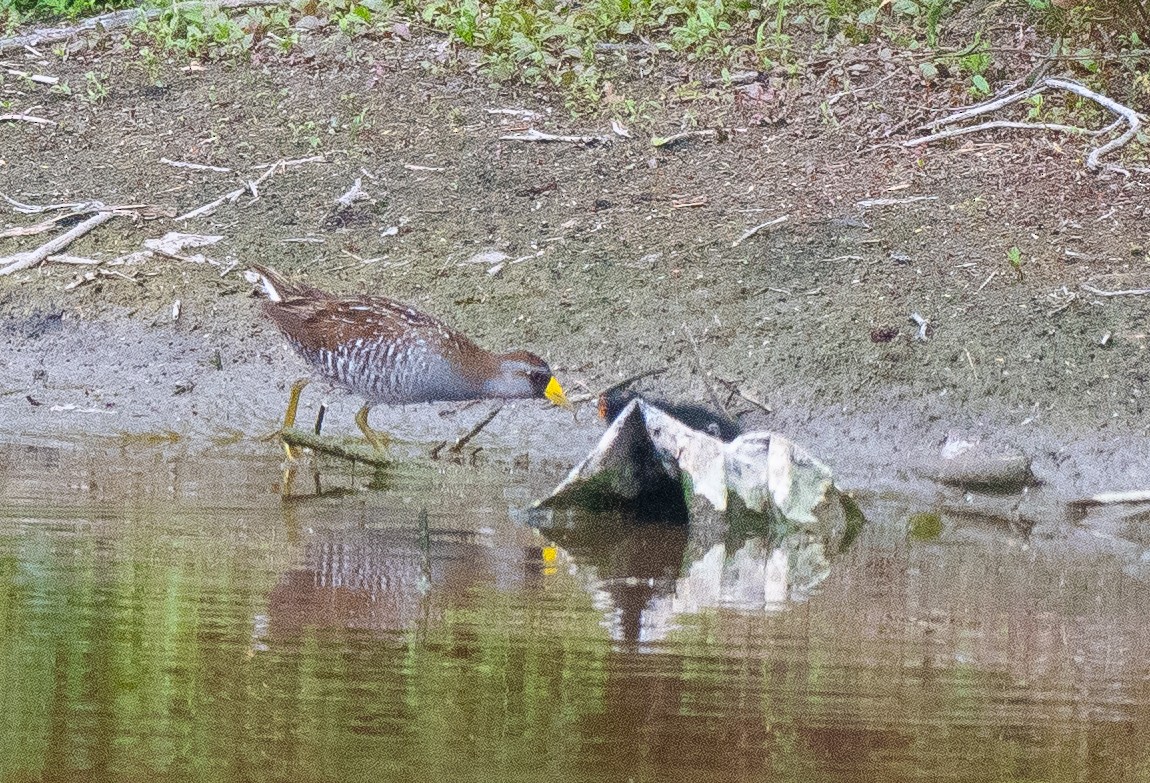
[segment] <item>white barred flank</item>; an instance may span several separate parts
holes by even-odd
[[[309,350],[297,341],[293,341],[293,346],[318,373],[326,379],[374,403],[397,404],[426,401],[445,401],[475,398],[482,390],[469,382],[421,336],[409,336],[398,340],[365,340],[361,338],[338,346],[336,350]]]

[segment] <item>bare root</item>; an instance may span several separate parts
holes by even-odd
[[[1119,117],[1116,121],[1098,130],[1062,124],[995,120],[971,126],[954,127],[902,142],[903,147],[917,146],[948,138],[1000,128],[1059,132],[1097,137],[1112,133],[1124,124],[1128,127],[1121,135],[1092,150],[1087,156],[1086,167],[1094,172],[1101,168],[1101,158],[1125,145],[1138,134],[1146,118],[1138,112],[1072,80],[1048,77],[1026,89],[982,103],[925,125],[923,129],[935,130],[944,126],[956,124],[1030,98],[1051,88],[1067,91],[1091,100]]]

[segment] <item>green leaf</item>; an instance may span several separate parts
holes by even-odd
[[[920,73],[923,79],[927,81],[932,81],[938,78],[938,69],[933,63],[927,62],[922,62],[919,67]]]
[[[972,83],[977,91],[983,94],[990,94],[990,87],[985,77],[980,74],[975,74],[972,78]]]
[[[876,23],[878,15],[878,8],[868,8],[859,13],[857,18],[859,25],[872,25]]]

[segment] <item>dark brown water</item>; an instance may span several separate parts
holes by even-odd
[[[751,535],[704,542],[676,527],[627,525],[613,517],[545,519],[546,536],[529,527],[522,509],[555,475],[450,467],[399,470],[380,478],[344,469],[324,472],[320,496],[280,499],[278,457],[171,457],[157,452],[8,447],[0,451],[0,780],[425,781],[727,781],[1150,781],[1150,591],[1131,552],[1024,543],[996,529],[948,530],[938,539],[907,535],[910,509],[894,501],[864,503],[870,522],[845,553]],[[315,494],[311,477],[298,477],[296,493]]]

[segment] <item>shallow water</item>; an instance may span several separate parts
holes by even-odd
[[[173,456],[162,450],[10,447],[0,448],[0,621],[0,781],[63,780],[453,780],[1114,781],[1150,779],[1150,589],[1114,553],[1028,543],[997,529],[949,527],[941,537],[907,535],[914,504],[888,499],[863,502],[869,523],[843,553],[791,540],[737,536],[702,543],[679,527],[629,525],[619,517],[530,517],[518,511],[557,477],[555,470],[434,466],[393,471],[382,477],[339,467],[295,478],[293,499],[281,499],[278,455]]]

